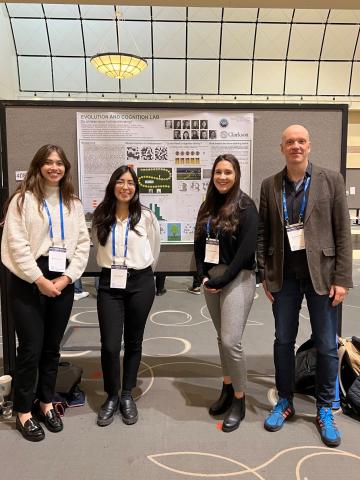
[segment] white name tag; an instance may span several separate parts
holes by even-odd
[[[217,239],[207,239],[206,242],[205,254],[205,258],[204,260],[206,263],[219,264],[219,240]]]
[[[297,223],[299,224],[293,224],[289,226],[286,227],[289,243],[290,245],[291,251],[297,251],[305,249],[304,227],[302,223]]]
[[[49,271],[58,272],[63,273],[66,269],[66,248],[58,247],[50,247],[49,250]]]
[[[127,273],[128,273],[126,265],[112,265],[111,267],[111,271],[110,288],[117,288],[124,289],[126,288],[127,278]]]

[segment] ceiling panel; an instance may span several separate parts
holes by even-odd
[[[356,49],[355,51],[354,60],[359,61],[360,61],[360,36],[358,36],[357,41]]]
[[[234,22],[238,21],[247,22],[255,22],[257,18],[258,12],[259,9],[255,8],[225,8],[224,11],[224,18],[223,16],[224,21]]]
[[[352,79],[351,86],[350,95],[355,95],[359,96],[360,94],[360,63],[355,63],[353,66]]]
[[[18,61],[19,63],[20,80],[21,80],[20,84],[21,90],[28,90],[33,92],[38,91],[52,91],[53,87],[52,85],[51,66],[51,62],[49,57],[19,57]]]
[[[246,94],[250,94],[251,90],[252,61],[235,61],[221,60],[220,83],[220,94],[231,94],[235,95]]]
[[[30,3],[26,4],[12,3],[6,3],[7,7],[10,16],[31,17],[43,17],[43,11],[41,5],[42,4],[34,4]]]
[[[257,28],[256,37],[255,58],[259,59],[263,59],[267,58],[272,59],[281,59],[285,57],[287,50],[290,26],[288,25],[266,24],[259,24]]]
[[[359,27],[355,25],[328,25],[325,34],[322,54],[321,59],[328,60],[342,60],[351,59],[353,55],[355,42],[359,31]]]
[[[188,10],[188,20],[191,21],[220,21],[221,19],[222,13],[222,9],[220,8],[211,8],[193,7],[189,7]]]
[[[125,79],[121,81],[121,91],[127,93],[125,92],[144,93],[153,93],[152,86],[152,63],[149,59],[148,63],[148,67],[138,76],[131,78]]]
[[[51,20],[47,20],[50,41],[51,51],[53,55],[78,56],[84,54],[83,42],[81,28],[81,24],[79,20]]]
[[[18,55],[49,55],[49,45],[47,36],[45,20],[37,19],[13,19],[12,24],[14,35],[16,39],[16,47]]]
[[[279,62],[263,61],[255,61],[254,65],[253,94],[265,95],[272,94],[283,94],[284,82],[285,62],[277,61]]]
[[[198,94],[216,94],[218,90],[218,76],[219,62],[210,60],[189,60],[187,63],[187,93]]]
[[[126,20],[146,20],[150,21],[151,19],[151,8],[148,6],[120,6],[119,11],[123,14],[123,18]]]
[[[318,62],[287,62],[286,78],[286,82],[285,93],[288,95],[316,95],[316,90],[318,67]]]
[[[250,24],[242,24],[231,23],[227,24],[224,24],[222,34],[222,41],[221,58],[229,58],[248,59],[253,57],[254,39],[255,29],[256,27],[254,23]]]
[[[186,54],[186,25],[182,22],[162,22],[160,23],[155,23],[153,26],[154,52],[154,56],[159,57],[168,57],[177,58],[181,57],[184,58]]]
[[[86,55],[91,56],[101,52],[112,52],[117,51],[117,38],[115,22],[84,20],[83,23],[83,30],[86,49]]]
[[[320,55],[325,25],[319,25],[297,24],[292,26],[288,56],[289,59],[301,59],[306,60],[319,59]]]
[[[154,60],[154,92],[169,93],[169,94],[176,93],[185,93],[185,60]]]
[[[151,26],[150,22],[137,22],[119,22],[118,27],[120,51],[130,53],[136,54],[136,55],[148,57],[152,55],[151,46]]]
[[[202,23],[203,24],[191,23],[188,26],[188,57],[193,58],[218,58],[219,54],[220,28],[220,24]]]
[[[317,23],[321,23],[325,22],[328,16],[329,10],[325,9],[324,10],[320,9],[296,9],[295,11],[294,18],[294,22]]]
[[[76,58],[53,58],[54,84],[55,90],[62,91],[85,91],[86,87],[85,80],[85,66],[84,59]]]
[[[81,14],[82,18],[87,19],[115,19],[115,10],[113,5],[80,5]]]
[[[153,20],[162,20],[185,21],[186,19],[186,8],[184,7],[158,7],[154,6],[152,9],[152,16]]]
[[[277,9],[265,8],[261,8],[259,14],[258,21],[261,22],[290,22],[292,18],[294,9]]]
[[[46,17],[51,18],[63,18],[78,19],[80,16],[78,5],[71,5],[49,4],[43,4],[43,6]]]
[[[87,61],[87,76],[88,90],[91,92],[99,92],[103,93],[112,92],[119,92],[119,80],[108,77],[99,72],[91,65],[89,61]]]
[[[320,67],[319,74],[318,95],[348,95],[350,76],[350,70],[351,64],[344,62],[321,62]]]
[[[329,22],[332,23],[355,23],[360,22],[360,11],[356,10],[331,10],[329,18]]]

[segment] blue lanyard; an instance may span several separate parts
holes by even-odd
[[[128,247],[128,237],[129,229],[130,215],[127,220],[125,233],[124,248],[124,265],[126,264],[126,260]],[[115,266],[116,250],[116,243],[115,234],[116,228],[116,224],[115,222],[112,226],[112,251],[113,263]]]
[[[304,187],[304,191],[302,200],[299,213],[299,219],[298,223],[302,223],[304,216],[305,209],[307,201],[307,198],[306,193],[309,186],[311,177],[307,176],[303,183]],[[289,219],[287,205],[286,199],[285,184],[285,179],[283,179],[283,187],[282,198],[283,204],[284,218],[287,225],[289,225]]]
[[[62,242],[64,243],[65,238],[64,231],[63,206],[62,197],[61,191],[59,191],[59,196],[60,214],[60,218],[61,238]],[[49,234],[52,244],[54,239],[53,230],[53,226],[50,211],[47,204],[46,200],[44,200],[43,204],[48,217],[49,225]]]
[[[207,238],[210,238],[210,230],[211,218],[210,216],[207,222],[206,229],[207,234]],[[216,239],[218,239],[219,234],[220,230],[220,227],[217,227]]]

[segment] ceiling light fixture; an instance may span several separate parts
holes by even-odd
[[[90,62],[98,71],[112,78],[123,79],[134,77],[143,71],[147,66],[147,60],[144,58],[134,54],[124,53],[120,52],[116,52],[98,53],[90,58]],[[116,5],[115,8],[115,21],[118,29],[119,22],[121,21],[124,26],[125,22],[120,6]],[[135,39],[133,39],[136,46],[137,47]],[[119,42],[117,46],[119,48]]]
[[[99,53],[91,57],[90,62],[98,71],[112,78],[121,79],[129,78],[137,75],[143,71],[147,66],[147,61],[143,58],[136,55],[124,53]]]

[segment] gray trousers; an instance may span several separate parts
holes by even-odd
[[[256,283],[254,271],[242,270],[237,277],[222,289],[219,293],[213,294],[205,291],[205,295],[206,303],[217,333],[219,349],[223,375],[231,377],[233,386],[235,391],[244,391],[246,386],[246,363],[245,356],[241,342],[243,333],[254,298]]]

